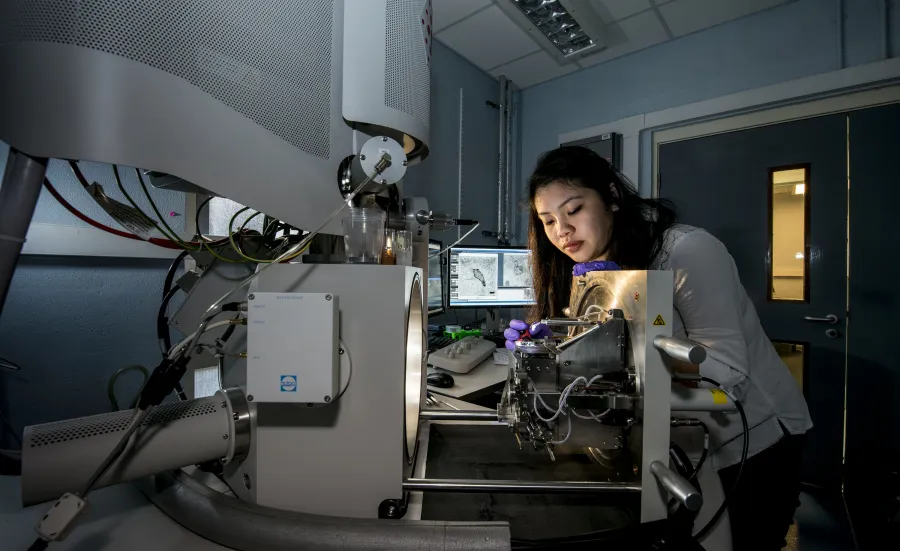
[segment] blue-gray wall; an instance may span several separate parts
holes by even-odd
[[[640,51],[527,89],[523,91],[523,124],[520,190],[524,190],[525,182],[541,153],[557,146],[559,134],[646,113],[883,59],[883,0],[844,0],[843,42],[839,38],[837,0],[799,0]],[[900,50],[900,0],[890,0],[889,51],[896,56]]]
[[[431,96],[431,133],[430,154],[423,164],[411,168],[405,180],[405,195],[427,197],[431,209],[455,214],[460,211],[462,217],[478,220],[481,224],[463,243],[470,245],[495,245],[496,238],[481,236],[482,230],[497,231],[499,111],[486,104],[487,100],[497,104],[499,96],[499,86],[497,81],[437,41],[434,45],[434,57]],[[458,309],[450,313],[432,318],[431,323],[469,323],[474,319],[475,311],[470,309]],[[457,229],[433,233],[432,238],[442,241],[445,248],[457,240]],[[504,310],[500,314],[505,319],[514,316],[521,317],[521,311]],[[460,158],[462,159],[462,202],[459,208]],[[477,312],[480,319],[486,315],[482,308]],[[462,90],[462,113],[460,109],[460,90]],[[462,227],[459,236],[471,228]],[[515,215],[511,221],[515,224],[519,219]],[[460,131],[462,136],[462,148],[460,148]]]

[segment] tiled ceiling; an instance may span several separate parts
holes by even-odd
[[[794,0],[579,0],[590,5],[603,21],[606,48],[583,56],[572,62],[561,63],[547,52],[535,39],[508,16],[498,5],[513,3],[517,0],[432,0],[434,9],[434,26],[438,40],[485,71],[495,76],[505,75],[522,88],[536,84],[747,15]]]

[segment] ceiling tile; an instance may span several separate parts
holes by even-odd
[[[432,0],[432,4],[434,11],[433,23],[435,32],[439,31],[453,24],[467,16],[491,4],[491,0]]]
[[[436,37],[453,50],[484,70],[489,70],[541,49],[539,45],[510,19],[497,6],[493,6],[441,32],[437,33]]]
[[[608,48],[596,54],[587,56],[579,60],[579,64],[584,67],[593,65],[664,42],[668,39],[666,32],[656,14],[652,10],[617,23],[626,37],[626,42]]]
[[[589,0],[589,3],[602,15],[604,15],[604,7],[611,17],[607,23],[623,19],[651,8],[649,0]]]
[[[498,67],[490,72],[493,76],[498,77],[503,74],[521,88],[523,88],[576,71],[579,67],[573,63],[561,65],[543,49],[533,54],[505,65]]]
[[[659,8],[674,36],[681,36],[787,2],[789,0],[680,0],[664,5]]]

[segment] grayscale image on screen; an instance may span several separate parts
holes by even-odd
[[[529,254],[502,254],[503,262],[503,287],[526,287],[530,288],[532,285],[532,281],[529,263]]]
[[[460,297],[485,298],[494,297],[497,291],[498,267],[498,256],[494,254],[470,254],[460,255],[457,269],[459,277],[458,293]]]

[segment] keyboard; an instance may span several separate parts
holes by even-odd
[[[493,342],[474,336],[468,336],[429,354],[428,364],[453,372],[462,374],[467,373],[493,354],[496,348]]]
[[[428,352],[430,353],[445,347],[453,343],[455,341],[450,337],[442,335],[431,335],[428,340]]]

